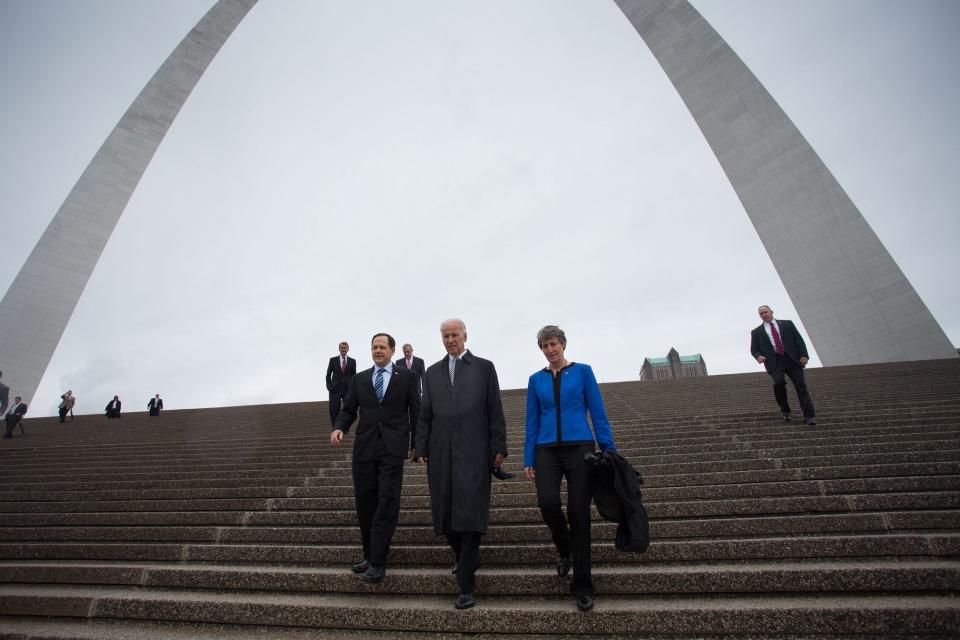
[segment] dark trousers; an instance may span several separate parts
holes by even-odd
[[[148,412],[149,416],[159,416],[160,414],[160,409],[156,407],[152,408],[150,408]]]
[[[60,408],[59,409],[59,422],[63,423],[64,421],[65,423],[65,418],[69,410],[70,409],[64,408],[66,407],[62,407]]]
[[[809,418],[815,417],[815,410],[805,383],[803,367],[787,355],[778,356],[775,367],[769,374],[773,380],[775,398],[783,413],[787,414],[792,412],[788,401],[786,387],[786,377],[790,378],[796,391],[804,417]]]
[[[593,445],[569,445],[554,447],[540,447],[535,450],[535,480],[539,506],[544,521],[551,531],[554,544],[560,557],[572,555],[574,572],[570,591],[575,595],[594,594],[591,571],[591,536],[590,507],[592,498],[589,471],[583,456],[593,451]],[[560,494],[561,481],[564,476],[567,481],[567,518],[563,512]]]
[[[106,417],[109,419],[120,418],[120,411],[115,409],[111,409],[106,411]]]
[[[12,434],[15,428],[19,422],[22,417],[18,414],[7,414],[5,417],[5,422],[6,424],[4,438],[12,438]]]
[[[450,532],[445,535],[456,557],[457,567],[457,578],[459,593],[464,594],[473,594],[475,590],[475,573],[479,563],[479,556],[480,542],[482,534],[478,532]]]
[[[331,422],[331,426],[335,426],[334,424],[336,419],[339,414],[342,402],[344,396],[338,391],[331,391],[329,394],[329,407]]]
[[[380,454],[370,461],[353,461],[353,477],[355,492],[355,502],[360,528],[364,558],[372,565],[384,567],[399,516],[404,462],[403,458],[384,454]]]

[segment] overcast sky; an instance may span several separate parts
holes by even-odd
[[[362,367],[369,366],[369,338],[387,330],[431,363],[443,356],[438,324],[456,315],[467,322],[469,349],[496,362],[502,388],[524,387],[529,374],[545,364],[534,338],[542,324],[559,324],[568,334],[567,358],[592,364],[600,381],[636,380],[644,356],[702,353],[711,374],[760,370],[747,351],[758,304],[771,304],[779,318],[798,317],[732,188],[686,109],[642,40],[612,0],[411,1],[261,0],[222,48],[173,124],[106,247],[34,399],[31,415],[52,415],[64,389],[78,394],[78,413],[99,412],[115,393],[134,411],[159,391],[169,408],[325,400],[324,371],[340,340],[348,340]],[[853,199],[954,343],[960,342],[958,220],[960,4],[951,0],[694,0],[696,6],[763,82]],[[84,168],[151,75],[210,6],[213,0],[0,0],[0,219],[5,240],[0,285],[5,291]]]

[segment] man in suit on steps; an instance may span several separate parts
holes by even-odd
[[[420,396],[418,379],[412,371],[394,365],[395,339],[386,333],[378,333],[372,337],[371,350],[374,366],[353,377],[330,437],[331,444],[337,447],[359,414],[359,421],[353,447],[352,468],[355,502],[361,533],[363,560],[351,568],[366,583],[379,583],[384,579],[386,559],[399,515],[404,463],[413,447],[413,433],[420,409]]]
[[[395,361],[395,366],[407,368],[415,373],[419,381],[422,377],[425,371],[425,363],[423,359],[413,355],[413,349],[411,344],[407,343],[403,345],[402,350],[404,357]]]
[[[12,434],[16,426],[20,425],[22,430],[21,420],[27,411],[27,405],[21,401],[21,397],[17,396],[5,416],[6,428],[3,438],[8,439],[12,438]]]
[[[791,320],[775,320],[771,307],[763,305],[757,309],[763,322],[751,332],[751,353],[756,360],[765,366],[767,372],[773,380],[775,398],[782,411],[785,423],[791,422],[791,409],[787,398],[785,377],[789,377],[793,383],[798,396],[806,425],[815,425],[815,410],[805,383],[804,368],[809,359],[805,342]]]
[[[339,344],[340,355],[331,357],[328,366],[325,377],[326,385],[329,395],[329,408],[331,425],[333,425],[340,412],[342,400],[346,395],[353,377],[356,373],[356,359],[347,356],[349,345],[344,341]]]
[[[150,399],[147,406],[148,408],[148,415],[152,417],[156,417],[160,415],[160,413],[163,408],[163,401],[160,397],[159,393],[157,393],[154,398]]]

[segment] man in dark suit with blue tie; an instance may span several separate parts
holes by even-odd
[[[413,447],[413,434],[420,409],[419,383],[416,375],[410,370],[396,366],[392,363],[396,343],[393,337],[385,333],[378,333],[372,337],[371,350],[374,366],[354,376],[333,427],[330,440],[333,446],[340,445],[344,435],[359,415],[359,422],[354,440],[352,466],[355,500],[361,534],[363,560],[351,568],[364,582],[379,583],[384,579],[386,559],[399,514],[404,462]]]
[[[356,359],[347,356],[349,349],[348,342],[339,342],[339,356],[331,357],[328,366],[325,377],[326,387],[329,394],[329,409],[332,426],[339,414],[342,400],[346,395],[353,377],[356,373]]]
[[[806,425],[815,426],[815,410],[805,383],[804,368],[809,358],[805,342],[791,320],[775,320],[771,307],[762,304],[757,310],[763,322],[751,332],[751,353],[756,360],[765,366],[767,372],[773,380],[775,398],[782,411],[785,423],[791,422],[791,409],[787,398],[785,377],[789,377],[792,381],[798,396]]]

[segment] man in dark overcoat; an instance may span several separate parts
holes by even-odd
[[[415,458],[419,462],[427,462],[434,535],[445,535],[454,552],[459,593],[454,603],[457,610],[474,606],[475,572],[479,562],[479,545],[488,523],[491,488],[490,467],[499,468],[507,454],[505,421],[496,370],[492,362],[475,356],[464,348],[468,333],[462,320],[452,319],[441,323],[441,337],[448,356],[428,368],[422,380],[423,394],[416,436]]]

